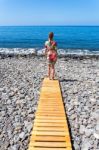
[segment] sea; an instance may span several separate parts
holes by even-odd
[[[54,32],[54,40],[57,42],[59,54],[60,53],[64,55],[67,54],[80,54],[87,55],[85,54],[95,55],[99,55],[99,26],[0,26],[0,53],[23,53],[27,54],[37,52],[40,54],[44,51],[44,44],[48,37],[49,32]]]

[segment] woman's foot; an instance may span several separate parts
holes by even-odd
[[[54,80],[54,77],[52,77],[52,80]]]

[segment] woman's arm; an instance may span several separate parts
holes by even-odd
[[[46,47],[45,52],[45,56],[46,56],[48,51]]]

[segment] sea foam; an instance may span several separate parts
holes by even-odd
[[[0,48],[0,56],[15,56],[19,55],[21,56],[25,56],[29,55],[30,56],[34,55],[37,56],[41,56],[45,55],[45,49],[43,48],[44,49],[32,48]],[[90,50],[92,51],[85,49],[58,49],[57,52],[58,52],[58,56],[64,57],[68,55],[84,56],[88,55],[92,56],[94,55],[99,56],[99,51],[96,51],[92,50],[94,51]]]

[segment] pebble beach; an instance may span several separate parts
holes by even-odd
[[[43,57],[37,56],[33,56],[31,57],[14,57],[0,58],[0,150],[27,150],[30,136],[34,121],[35,117],[35,114],[37,107],[40,94],[40,89],[44,78],[47,74],[47,67],[46,58],[42,56]],[[75,150],[99,150],[99,58],[90,57],[86,58],[77,58],[63,57],[58,59],[56,66],[56,79],[59,79],[62,93],[63,97],[63,101],[68,120],[71,136],[72,143]]]

